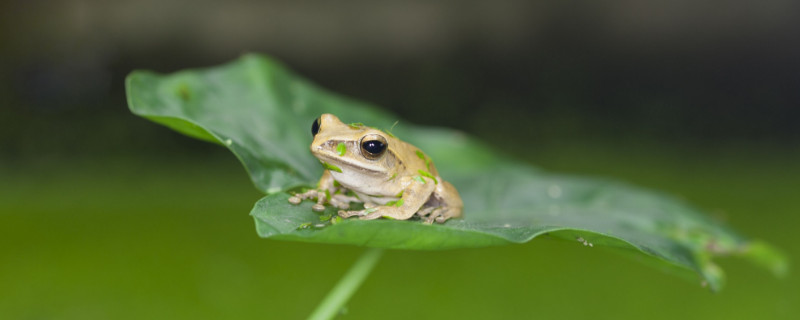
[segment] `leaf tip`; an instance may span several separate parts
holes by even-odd
[[[744,246],[741,251],[741,255],[755,264],[767,269],[777,277],[782,278],[788,275],[789,271],[789,262],[784,253],[761,240],[753,240]]]

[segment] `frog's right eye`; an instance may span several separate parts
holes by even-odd
[[[312,135],[314,136],[319,132],[320,126],[320,118],[317,118],[313,123],[311,129]]]
[[[371,134],[362,138],[360,143],[361,147],[361,152],[364,157],[371,160],[375,160],[381,157],[384,153],[388,147],[388,143],[385,138],[379,135]]]

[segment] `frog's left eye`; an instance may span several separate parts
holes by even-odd
[[[320,118],[317,118],[313,123],[311,128],[312,136],[314,136],[319,132],[320,126],[320,122],[321,122]]]
[[[363,137],[360,143],[362,154],[365,158],[373,160],[377,159],[383,155],[388,147],[388,143],[385,138],[379,135],[372,134]]]

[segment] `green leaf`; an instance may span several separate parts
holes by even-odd
[[[644,254],[654,265],[683,273],[694,271],[714,290],[721,286],[724,274],[711,260],[715,256],[731,254],[746,257],[778,274],[787,270],[784,256],[763,242],[747,240],[680,200],[619,182],[548,173],[512,160],[492,150],[461,132],[406,124],[394,132],[425,152],[428,159],[435,159],[441,177],[456,186],[464,201],[464,219],[450,219],[444,224],[427,225],[418,220],[377,220],[339,219],[336,208],[327,208],[324,215],[334,217],[331,224],[311,229],[308,221],[319,221],[319,214],[312,211],[310,201],[291,206],[286,190],[314,185],[323,171],[308,150],[312,138],[307,129],[321,113],[333,113],[346,122],[365,123],[378,128],[387,128],[399,117],[367,104],[339,96],[313,85],[270,58],[251,54],[223,66],[164,75],[143,71],[133,72],[127,79],[128,104],[132,112],[196,138],[220,144],[230,150],[244,165],[256,187],[268,194],[256,203],[251,213],[259,235],[266,238],[309,242],[346,244],[399,249],[434,250],[522,243],[541,236],[567,239],[587,248],[612,247]]]

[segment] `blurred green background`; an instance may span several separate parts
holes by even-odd
[[[128,113],[122,82],[129,71],[141,68],[164,72],[223,63],[249,51],[271,54],[323,87],[385,107],[409,122],[458,128],[534,165],[556,171],[616,178],[684,197],[746,235],[766,240],[787,252],[790,259],[800,255],[794,234],[800,225],[800,124],[800,5],[794,1],[509,1],[382,2],[368,1],[73,1],[47,2],[17,0],[0,3],[0,213],[0,319],[293,319],[305,317],[360,253],[363,248],[269,241],[257,238],[248,211],[260,196],[234,157],[220,147],[193,140]],[[350,303],[345,319],[404,318],[796,319],[800,314],[800,285],[795,271],[782,281],[739,259],[720,260],[729,277],[727,287],[719,294],[606,250],[563,241],[539,239],[523,245],[438,252],[390,251]]]

